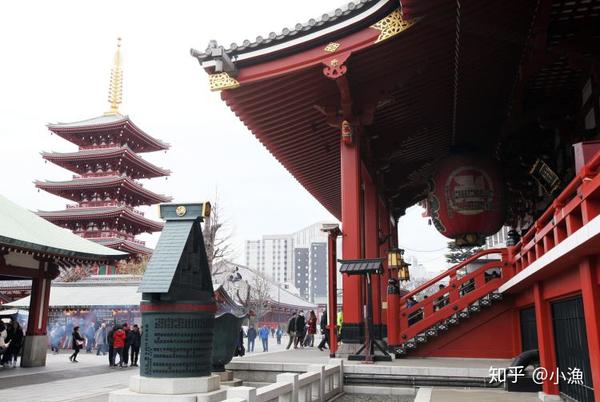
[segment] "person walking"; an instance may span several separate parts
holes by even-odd
[[[329,348],[329,328],[328,323],[327,312],[328,311],[324,310],[321,317],[320,322],[320,329],[322,336],[321,342],[319,343],[318,348],[322,352],[325,347]]]
[[[8,335],[5,324],[1,319],[0,321],[0,361],[2,361],[8,345],[5,342]]]
[[[59,324],[55,323],[52,328],[49,332],[51,346],[51,350],[54,354],[58,354],[59,352],[60,344],[60,340],[63,334],[62,335],[61,327]]]
[[[304,346],[307,346],[314,347],[314,338],[316,333],[317,319],[316,315],[314,311],[315,310],[311,310],[309,314],[309,316],[307,324],[307,335],[304,342]]]
[[[296,320],[296,336],[294,342],[294,347],[295,349],[299,346],[303,348],[304,347],[303,342],[306,332],[306,319],[305,319],[303,311],[300,311]]]
[[[125,343],[123,349],[123,359],[124,367],[127,367],[129,362],[129,352],[131,344],[132,338],[131,332],[129,327],[127,323],[124,323],[122,328],[125,333]]]
[[[296,321],[297,317],[295,311],[292,315],[292,316],[288,322],[287,331],[289,338],[288,344],[286,348],[286,350],[290,348],[295,339],[296,333]]]
[[[7,334],[5,340],[7,347],[2,359],[2,363],[5,367],[13,365],[11,366],[16,369],[18,356],[23,342],[24,336],[23,331],[18,321],[14,320],[9,324],[7,330]]]
[[[259,335],[262,342],[263,352],[267,352],[268,350],[269,330],[269,329],[265,324],[259,331]]]
[[[119,326],[117,326],[114,332],[113,337],[113,345],[115,357],[114,366],[116,366],[116,356],[119,355],[119,367],[123,367],[124,362],[123,351],[125,346],[126,334],[124,330]]]
[[[254,350],[255,340],[257,336],[257,332],[253,325],[250,325],[248,331],[247,335],[248,341],[248,352],[253,352]]]
[[[131,351],[131,366],[138,367],[138,364],[137,364],[139,356],[139,352],[141,345],[141,333],[138,325],[134,323],[132,330],[130,331],[131,337],[130,345]]]
[[[276,334],[277,344],[281,344],[281,340],[283,333],[281,326],[278,326],[277,331],[276,329]]]
[[[106,325],[107,324],[103,323],[101,325],[95,333],[94,336],[94,340],[96,345],[97,351],[96,355],[99,356],[101,352],[103,356],[104,355],[106,354],[106,349],[105,351],[107,340],[107,334]]]
[[[107,336],[106,340],[108,347],[108,354],[109,364],[110,368],[115,366],[114,359],[114,335],[115,329],[114,324],[110,324],[109,328],[107,330]]]
[[[83,337],[79,332],[79,326],[74,326],[73,328],[73,332],[71,337],[72,339],[72,348],[74,351],[72,355],[70,355],[69,360],[72,362],[76,363],[78,362],[76,358],[79,352],[85,344],[85,341]]]
[[[86,353],[91,353],[92,350],[94,346],[95,334],[95,328],[94,323],[88,323],[87,327],[84,334],[86,342]]]

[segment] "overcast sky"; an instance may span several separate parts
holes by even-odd
[[[52,1],[8,1],[0,3],[0,144],[1,194],[31,210],[64,209],[65,200],[44,192],[38,192],[32,182],[37,179],[69,180],[71,173],[50,163],[45,163],[38,152],[45,151],[73,152],[77,147],[46,130],[48,122],[70,122],[98,116],[107,110],[108,81],[117,37],[123,37],[124,101],[120,109],[147,133],[171,144],[171,150],[164,152],[143,155],[157,165],[173,170],[169,178],[146,180],[145,186],[157,192],[171,195],[177,202],[211,200],[217,188],[222,208],[234,230],[234,242],[242,263],[243,240],[259,238],[264,234],[289,233],[318,221],[334,219],[269,153],[240,122],[215,93],[209,92],[207,76],[189,53],[190,48],[205,49],[211,38],[226,46],[233,41],[239,42],[302,22],[342,5],[344,0],[277,1],[273,0],[227,1]],[[421,215],[421,208],[415,207],[400,221],[400,243],[432,270],[444,266],[442,254],[446,241]],[[153,247],[157,235],[141,237]],[[157,218],[154,207],[145,209],[148,216]]]

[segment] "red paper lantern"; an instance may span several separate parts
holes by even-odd
[[[442,161],[432,180],[431,192],[428,197],[429,214],[436,229],[443,235],[456,241],[457,245],[482,245],[485,241],[485,237],[496,233],[503,225],[505,218],[505,204],[504,185],[499,166],[492,161],[473,155],[454,155]]]

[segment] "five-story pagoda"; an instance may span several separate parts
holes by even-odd
[[[172,198],[147,190],[138,180],[170,175],[168,170],[158,167],[139,156],[140,153],[167,150],[170,146],[150,136],[133,124],[129,117],[120,113],[118,107],[122,98],[122,70],[119,38],[110,81],[109,95],[110,109],[103,116],[71,123],[48,124],[49,130],[79,147],[78,151],[66,153],[46,152],[41,153],[44,159],[75,173],[71,181],[35,181],[36,187],[74,202],[61,211],[38,211],[40,216],[85,238],[99,243],[108,247],[128,252],[135,255],[148,255],[152,252],[143,242],[136,239],[136,235],[146,232],[150,233],[162,230],[162,224],[145,217],[136,207],[170,201]]]

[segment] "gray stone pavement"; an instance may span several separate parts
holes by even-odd
[[[109,368],[107,357],[83,353],[79,357],[80,363],[72,363],[68,360],[69,352],[56,355],[48,354],[46,367],[34,368],[0,368],[0,387],[2,398],[13,402],[56,402],[63,401],[106,402],[110,391],[128,387],[129,376],[140,373],[137,368]],[[247,353],[244,357],[234,359],[235,364],[246,364],[256,366],[301,363],[299,364],[326,363],[329,359],[328,351],[321,352],[315,348],[308,348],[285,351],[285,342],[278,346],[275,341],[270,339],[268,352],[264,353],[261,346],[257,345],[254,352]],[[487,371],[490,365],[505,366],[509,363],[505,360],[471,359],[433,359],[411,358],[396,360],[392,362],[379,362],[375,365],[381,370],[396,367],[411,370],[426,369],[431,367],[444,368],[451,370],[469,368]],[[496,390],[470,389],[472,390],[434,388],[431,395],[431,402],[451,402],[458,401],[475,402],[536,401],[536,395],[508,393]],[[381,396],[372,395],[369,400],[366,395],[348,395],[339,401],[384,401]],[[405,396],[390,396],[385,401],[411,401],[412,397]],[[344,360],[345,366],[355,366],[361,363]]]

